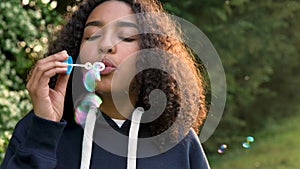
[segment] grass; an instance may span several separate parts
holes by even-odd
[[[291,118],[283,120],[280,124],[275,124],[271,125],[264,130],[258,133],[254,136],[255,140],[250,149],[246,149],[241,146],[237,148],[230,149],[230,145],[228,145],[228,149],[222,154],[213,155],[208,157],[210,164],[212,169],[300,169],[300,117],[298,114],[298,116]]]

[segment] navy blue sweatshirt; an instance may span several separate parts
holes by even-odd
[[[6,155],[1,165],[0,169],[79,169],[80,167],[83,133],[83,128],[78,125],[66,125],[67,121],[55,122],[46,120],[38,117],[32,112],[27,115],[17,124],[7,150]],[[163,153],[151,157],[141,158],[137,158],[137,169],[209,169],[209,165],[197,136],[191,129],[188,134],[184,139],[169,150]],[[127,165],[127,157],[116,155],[107,151],[93,142],[90,169],[126,169]],[[126,121],[120,129],[110,118],[104,117],[113,128],[121,133],[128,133],[130,122]],[[139,135],[147,135],[147,130],[140,130]]]

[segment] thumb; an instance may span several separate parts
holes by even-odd
[[[64,96],[65,96],[66,90],[67,85],[69,77],[70,77],[70,74],[60,74],[58,77],[54,90],[58,92]]]

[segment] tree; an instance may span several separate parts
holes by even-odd
[[[291,0],[284,1],[270,0],[228,0],[224,1],[216,0],[190,0],[186,1],[165,1],[165,7],[174,14],[188,19],[202,30],[207,35],[214,45],[223,63],[225,70],[227,82],[227,99],[226,108],[218,128],[211,139],[204,146],[211,152],[216,151],[216,147],[222,143],[240,143],[244,136],[255,132],[261,129],[267,125],[271,125],[282,118],[295,113],[299,108],[298,104],[299,100],[299,85],[300,81],[299,70],[299,24],[300,2]]]
[[[43,53],[47,47],[48,37],[58,30],[60,25],[63,21],[62,16],[55,11],[55,3],[44,3],[38,0],[24,1],[22,5],[19,0],[4,1],[0,3],[0,69],[1,67],[0,74],[0,131],[0,161],[2,161],[8,141],[12,135],[12,131],[19,119],[32,108],[31,106],[27,91],[25,89],[26,76],[29,68],[33,65],[33,60],[43,57]]]
[[[299,89],[300,82],[299,69],[300,59],[299,55],[300,51],[300,26],[298,22],[300,18],[300,2],[293,0],[280,1],[276,0],[188,0],[184,1],[172,0],[162,0],[165,7],[172,14],[186,19],[193,23],[201,29],[213,43],[223,63],[225,69],[228,90],[226,108],[218,128],[210,139],[204,145],[208,152],[216,152],[217,147],[222,143],[240,144],[243,137],[274,123],[283,118],[290,116],[299,111]],[[30,108],[28,95],[25,89],[25,81],[28,68],[33,64],[32,60],[42,57],[47,47],[48,37],[52,37],[63,22],[62,15],[71,10],[70,6],[79,2],[78,0],[62,1],[50,1],[31,0],[22,4],[17,0],[4,0],[0,5],[0,81],[0,161],[4,154],[4,150],[15,124]],[[209,102],[209,86],[207,97]],[[18,107],[16,103],[21,103]]]

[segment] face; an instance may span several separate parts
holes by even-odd
[[[97,6],[91,13],[87,19],[82,39],[80,50],[80,59],[81,63],[91,62],[92,63],[101,61],[105,64],[106,68],[100,72],[101,77],[101,81],[96,81],[96,93],[103,95],[110,94],[113,74],[122,73],[124,78],[126,77],[126,72],[134,70],[134,63],[125,67],[120,65],[129,57],[132,57],[134,53],[139,50],[138,40],[138,30],[135,18],[131,16],[133,13],[129,5],[120,1],[106,1]],[[120,84],[122,84],[122,81],[127,79],[119,79]],[[121,85],[120,85],[118,90],[123,90]]]

